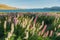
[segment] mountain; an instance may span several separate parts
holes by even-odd
[[[43,10],[47,10],[56,11],[60,11],[60,7],[56,6],[49,8],[43,8]]]
[[[28,9],[24,9],[13,7],[3,4],[0,4],[0,12],[56,12],[60,12],[60,7],[58,6],[56,6],[48,8],[49,7],[43,8],[38,8]],[[17,10],[16,11],[16,9],[17,9]],[[14,11],[12,11],[12,10],[13,10]]]
[[[4,4],[0,4],[0,10],[13,10],[18,9],[16,7],[12,7]]]
[[[53,9],[60,9],[60,7],[56,6],[54,7],[50,7]]]

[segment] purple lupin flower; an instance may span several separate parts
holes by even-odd
[[[17,25],[18,21],[18,20],[15,16],[14,18],[14,24]]]

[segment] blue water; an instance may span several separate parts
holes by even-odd
[[[60,10],[47,10],[35,9],[22,9],[20,10],[0,10],[0,12],[60,12]]]

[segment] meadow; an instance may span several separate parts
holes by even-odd
[[[0,13],[0,40],[59,40],[60,38],[60,15],[59,17],[60,14],[59,13],[55,13],[54,12],[50,13]]]

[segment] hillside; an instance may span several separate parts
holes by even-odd
[[[11,10],[18,9],[16,7],[12,7],[4,4],[0,4],[0,10]]]

